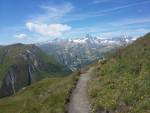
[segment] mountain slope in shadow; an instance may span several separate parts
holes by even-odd
[[[51,76],[63,75],[67,74],[71,72],[69,69],[64,66],[60,64],[52,57],[48,55],[40,49],[34,45],[14,44],[15,45],[1,46],[0,49],[0,97],[8,96],[13,94],[19,90],[20,89],[35,82],[40,80],[43,78]]]

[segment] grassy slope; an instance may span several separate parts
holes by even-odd
[[[2,80],[5,74],[9,67],[13,64],[17,64],[24,65],[26,63],[22,57],[21,58],[21,54],[25,52],[26,50],[30,50],[36,53],[33,53],[41,60],[46,64],[48,64],[50,70],[47,70],[47,72],[53,70],[55,72],[55,70],[60,70],[64,68],[64,67],[57,62],[54,58],[48,55],[44,52],[42,51],[37,47],[33,45],[16,44],[13,45],[0,47],[0,80]],[[40,73],[44,73],[44,74],[46,73],[42,72]],[[22,76],[24,73],[23,71]],[[53,73],[55,74],[57,73]]]
[[[65,113],[65,100],[68,96],[68,95],[74,84],[74,83],[78,77],[78,73],[75,73],[71,75],[66,77],[57,77],[53,78],[45,79],[30,86],[26,88],[19,91],[16,95],[2,99],[0,101],[0,113]]]
[[[104,109],[110,111],[118,113],[150,113],[150,34],[147,34],[147,35],[139,39],[134,43],[127,47],[127,48],[119,50],[117,53],[112,56],[104,63],[97,64],[95,71],[93,73],[93,77],[89,84],[89,93],[90,95],[93,108],[93,112],[103,111]]]

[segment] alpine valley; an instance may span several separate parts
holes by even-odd
[[[57,38],[51,41],[46,42],[42,43],[38,43],[37,46],[38,46],[47,53],[54,56],[59,62],[63,64],[69,68],[73,71],[74,71],[89,64],[94,61],[105,56],[106,54],[114,51],[118,48],[125,46],[131,43],[135,40],[135,38],[128,36],[124,35],[116,37],[108,38],[94,37],[88,34],[85,37],[72,39],[63,39]]]
[[[134,38],[127,36],[123,36],[111,38],[105,38],[93,37],[89,35],[86,35],[86,36],[82,38],[72,39],[55,39],[51,41],[37,44],[29,44],[31,45],[19,44],[21,43],[5,46],[0,46],[0,84],[0,97],[8,96],[11,95],[15,94],[18,90],[22,88],[38,81],[44,78],[50,77],[53,76],[63,76],[68,74],[72,71],[76,71],[76,70],[86,66],[94,61],[99,59],[103,57],[107,54],[113,52],[119,48],[125,46],[130,43],[134,42]]]

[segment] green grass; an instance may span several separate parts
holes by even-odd
[[[0,102],[0,113],[65,113],[65,103],[66,99],[69,95],[69,93],[73,86],[75,81],[78,79],[78,73],[75,73],[71,75],[66,77],[54,77],[47,79],[45,79],[21,90],[13,96],[1,99]]]
[[[147,35],[137,40],[137,41],[125,48],[118,50],[115,54],[108,57],[106,62],[97,64],[92,76],[92,80],[89,83],[89,93],[91,101],[93,112],[95,113],[99,111],[103,111],[106,110],[111,111],[115,113],[150,113],[150,34],[147,34]]]
[[[16,64],[25,66],[24,65],[28,63],[23,59],[23,58],[22,54],[26,52],[28,50],[29,50],[34,54],[36,59],[45,64],[47,64],[46,70],[45,68],[44,71],[51,73],[51,72],[55,72],[56,73],[59,69],[59,71],[64,72],[63,70],[65,67],[59,63],[52,57],[44,52],[40,49],[34,45],[17,44],[13,44],[15,45],[4,46],[0,48],[0,79],[1,81],[4,77],[4,76],[8,70],[8,69],[10,66]],[[22,75],[24,74],[23,72]]]

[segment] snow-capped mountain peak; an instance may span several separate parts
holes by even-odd
[[[70,39],[60,39],[58,38],[53,40],[46,43],[38,44],[38,46],[48,53],[51,54],[56,57],[56,59],[67,66],[71,69],[74,70],[78,68],[81,64],[84,65],[85,65],[101,57],[102,57],[102,55],[110,51],[112,51],[116,48],[121,47],[119,46],[124,46],[134,41],[136,39],[125,35],[111,38],[95,37],[89,36],[91,35],[86,35],[85,37]]]

